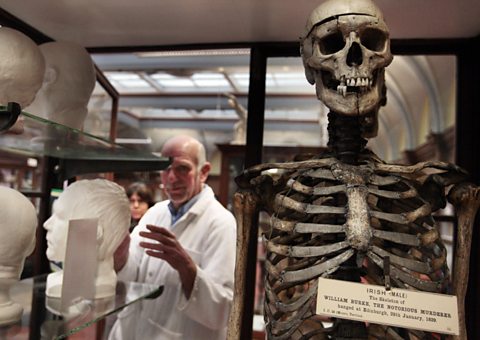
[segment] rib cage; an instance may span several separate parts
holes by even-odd
[[[266,249],[265,312],[268,339],[322,339],[334,330],[324,329],[315,311],[317,277],[338,278],[343,267],[355,264],[364,271],[362,275],[372,284],[384,285],[383,269],[385,256],[389,257],[392,286],[402,288],[443,293],[448,289],[449,273],[446,264],[446,251],[431,215],[431,207],[417,192],[418,179],[425,170],[448,171],[448,166],[443,163],[421,163],[415,166],[407,167],[386,165],[370,154],[361,160],[361,165],[352,166],[344,164],[333,158],[328,158],[305,162],[274,164],[263,164],[261,170],[278,167],[286,170],[287,184],[276,193],[271,213],[271,229],[264,234]],[[399,338],[401,331],[387,328],[384,334]],[[411,331],[421,338],[426,338],[423,332]]]

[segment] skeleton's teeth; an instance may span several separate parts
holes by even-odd
[[[346,85],[352,87],[371,87],[373,82],[372,80],[367,77],[361,78],[363,77],[359,77],[357,78],[350,78],[346,79]],[[343,86],[345,83],[342,77],[342,81],[340,85],[338,86]]]
[[[338,94],[339,94],[345,97],[347,93],[347,87],[358,87],[362,94],[363,93],[365,92],[373,86],[373,80],[367,77],[349,78],[345,78],[343,75],[340,82],[336,89]]]
[[[346,96],[347,88],[347,86],[341,84],[337,86],[337,93],[342,95],[344,97]]]

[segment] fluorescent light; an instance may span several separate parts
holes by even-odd
[[[116,138],[115,141],[115,143],[120,144],[150,144],[152,143],[152,139],[150,138]]]
[[[225,49],[191,50],[162,51],[144,52],[138,52],[134,54],[137,56],[143,58],[165,57],[180,56],[214,56],[237,55],[250,55],[250,48],[240,48],[238,49]]]
[[[27,158],[27,166],[32,167],[37,167],[38,165],[38,160],[34,158]]]

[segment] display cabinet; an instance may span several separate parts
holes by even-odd
[[[0,327],[0,338],[16,339],[65,338],[97,322],[96,339],[102,331],[102,320],[121,309],[142,299],[156,297],[162,292],[162,288],[138,283],[118,282],[115,296],[107,300],[81,301],[70,309],[67,317],[64,313],[57,312],[60,302],[45,297],[45,282],[49,268],[49,263],[46,257],[46,247],[45,230],[41,227],[50,214],[52,198],[56,189],[62,189],[68,181],[74,181],[76,176],[109,172],[155,171],[164,169],[170,163],[169,159],[155,154],[130,149],[86,133],[41,118],[26,112],[20,112],[20,108],[14,102],[0,109],[0,168],[10,168],[15,165],[25,173],[31,170],[39,185],[33,184],[26,188],[19,183],[20,179],[16,179],[16,188],[28,197],[38,200],[37,208],[39,215],[35,253],[31,257],[33,270],[25,276],[33,276],[20,281],[11,289],[11,299],[21,304],[24,310],[22,320],[12,325]],[[19,129],[14,133],[7,130],[18,120],[22,121],[23,128]],[[26,164],[32,161],[39,163],[29,168]]]

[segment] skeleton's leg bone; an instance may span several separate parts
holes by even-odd
[[[454,293],[457,297],[459,314],[460,330],[460,335],[455,337],[455,339],[467,339],[465,320],[465,297],[468,283],[470,254],[471,242],[475,217],[480,204],[480,188],[471,184],[464,184],[453,187],[448,196],[448,198],[455,207],[458,221],[457,239],[456,243],[453,280],[453,285]]]
[[[247,192],[237,192],[234,196],[234,207],[237,223],[237,235],[236,258],[234,293],[234,300],[228,324],[227,340],[239,340],[241,335],[241,324],[244,313],[245,302],[244,289],[246,282],[246,275],[248,242],[251,235],[250,235],[258,207],[258,199],[253,193]]]

